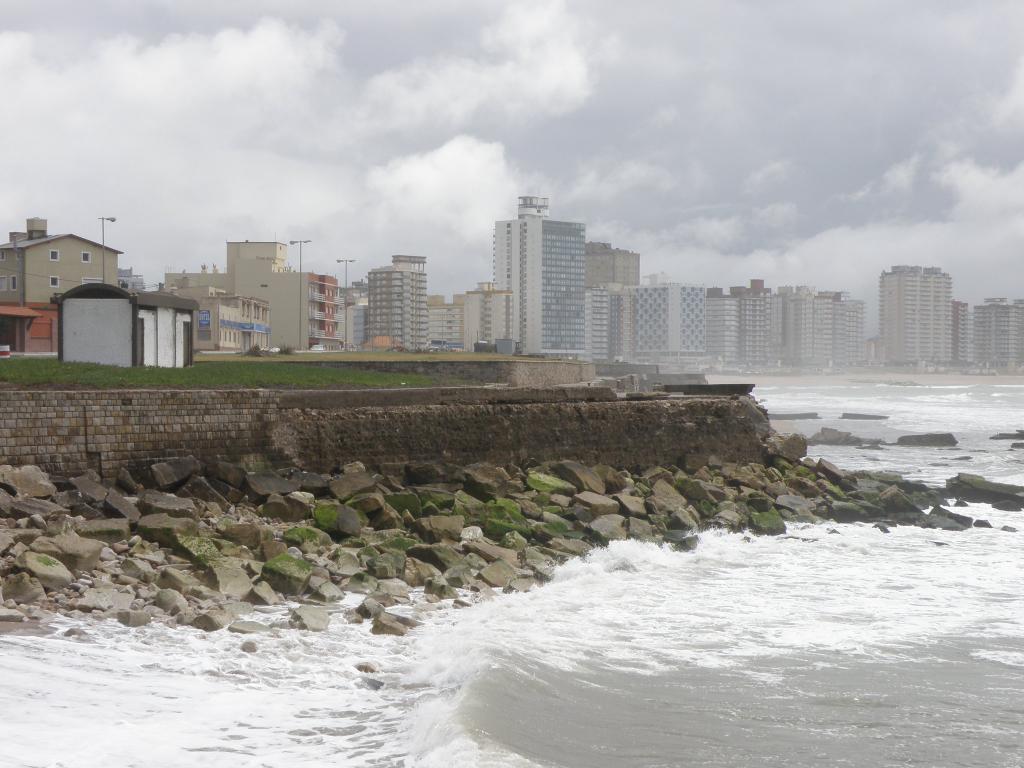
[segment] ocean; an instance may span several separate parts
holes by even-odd
[[[552,583],[526,594],[505,595],[461,609],[414,606],[407,610],[425,623],[405,637],[378,637],[337,617],[326,634],[285,631],[257,638],[257,653],[241,652],[242,636],[59,619],[58,628],[84,627],[88,638],[0,636],[0,765],[58,768],[125,767],[470,766],[600,768],[607,766],[938,766],[1019,767],[1024,765],[1024,515],[975,504],[967,513],[990,520],[996,528],[953,532],[899,527],[887,534],[866,525],[791,525],[789,535],[770,539],[709,531],[690,554],[637,542],[620,542],[560,567]],[[987,438],[995,432],[1024,428],[1024,387],[981,385],[937,387],[845,383],[837,386],[763,385],[755,392],[772,412],[816,411],[824,418],[784,425],[810,434],[824,425],[886,439],[913,432],[952,431],[961,440],[957,448],[811,448],[844,469],[890,469],[935,484],[962,470],[1024,485],[1024,452]],[[889,415],[887,422],[839,421],[843,410]],[[373,661],[381,671],[367,676],[353,666]],[[1003,524],[1021,528],[1019,535],[998,530]]]

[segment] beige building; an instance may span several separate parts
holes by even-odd
[[[606,287],[613,284],[629,287],[640,285],[640,254],[628,250],[612,247],[609,243],[599,242],[586,242],[585,247],[585,284],[587,288]]]
[[[895,364],[946,363],[952,360],[952,278],[939,268],[901,265],[881,274],[879,281],[879,308],[880,328],[885,362]]]
[[[196,300],[198,304],[195,323],[195,349],[202,351],[244,352],[255,346],[263,349],[271,346],[270,304],[267,300],[226,294],[221,289],[207,286],[171,289],[175,294]]]
[[[513,292],[509,290],[499,290],[493,282],[478,283],[476,290],[467,291],[463,298],[463,342],[465,350],[472,350],[475,343],[480,342],[493,343],[498,339],[513,339]]]
[[[270,332],[270,346],[288,346],[303,350],[319,344],[327,349],[340,349],[344,340],[344,315],[336,277],[294,270],[288,263],[288,246],[279,242],[227,242],[226,272],[204,269],[197,273],[167,273],[164,278],[167,289],[210,287],[223,291],[225,295],[251,297],[267,301],[274,319]]]
[[[392,265],[371,270],[368,275],[368,299],[366,319],[366,331],[367,343],[374,348],[417,350],[426,349],[428,345],[429,318],[427,300],[427,276],[425,270],[426,258],[421,256],[395,255],[392,259]]]
[[[9,344],[15,351],[57,352],[57,306],[52,302],[53,297],[80,285],[94,283],[117,285],[119,250],[73,234],[48,234],[48,220],[40,218],[28,218],[24,232],[10,232],[8,242],[0,245],[0,306],[28,308],[20,312],[34,311],[37,316],[14,323],[0,323],[1,344]]]
[[[451,302],[446,302],[444,295],[428,295],[427,299],[428,311],[428,333],[430,346],[435,347],[443,346],[449,349],[460,350],[464,348],[464,321],[465,315],[464,294],[454,294]]]

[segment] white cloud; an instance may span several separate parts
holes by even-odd
[[[755,223],[763,227],[774,229],[785,229],[793,225],[798,217],[798,208],[793,202],[780,202],[754,209],[752,218]]]
[[[646,161],[629,160],[606,167],[588,168],[575,181],[566,195],[566,199],[571,201],[594,200],[609,202],[639,190],[647,192],[668,192],[676,186],[676,180],[666,168]]]
[[[770,162],[750,173],[746,178],[743,184],[743,191],[749,195],[763,192],[775,187],[788,179],[792,172],[792,163],[786,159],[781,159]]]

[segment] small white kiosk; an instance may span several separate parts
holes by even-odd
[[[186,367],[193,364],[193,339],[194,315],[199,305],[193,300],[169,294],[153,292],[133,293],[109,284],[91,283],[75,287],[53,299],[58,305],[58,359],[69,362],[87,362],[118,366]]]

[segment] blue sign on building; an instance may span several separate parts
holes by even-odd
[[[211,316],[209,310],[198,310],[198,328],[203,329],[209,329],[211,324]]]

